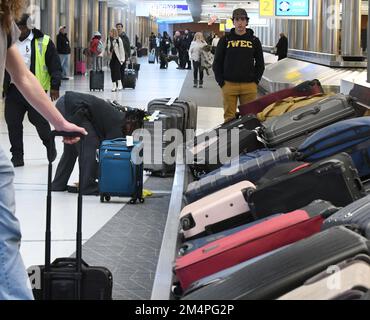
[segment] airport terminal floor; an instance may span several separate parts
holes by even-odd
[[[113,299],[150,299],[164,227],[165,227],[172,184],[172,178],[150,178],[146,175],[144,188],[154,192],[144,205],[131,206],[126,204],[126,199],[114,197],[110,203],[100,203],[99,197],[85,196],[83,202],[83,257],[90,265],[104,265],[112,271],[114,282]],[[111,92],[110,73],[105,69],[105,92],[90,92],[100,98],[117,100],[122,105],[145,109],[149,101],[157,98],[176,97],[186,93],[200,101],[198,116],[198,129],[209,129],[223,121],[223,110],[216,83],[213,76],[206,77],[204,89],[192,89],[192,72],[187,70],[177,70],[174,61],[167,70],[160,70],[158,64],[148,64],[147,57],[139,59],[141,69],[135,90],[129,89],[118,92]],[[26,116],[24,125],[25,167],[15,168],[16,212],[20,221],[23,235],[21,251],[26,267],[44,264],[45,215],[46,207],[47,167],[46,150],[38,136],[35,127],[31,125]],[[65,192],[54,192],[52,206],[52,258],[71,256],[75,251],[76,209],[77,199],[76,194]],[[62,82],[61,94],[69,90],[90,94],[88,77],[76,75],[72,80]],[[3,109],[0,116],[1,144],[9,157],[11,156],[9,139]],[[63,150],[61,139],[57,143],[58,156],[54,164],[54,173]],[[71,177],[70,186],[78,181],[78,171],[76,167]],[[212,103],[209,99],[217,102],[219,107],[211,107]]]

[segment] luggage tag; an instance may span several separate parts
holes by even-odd
[[[134,140],[133,136],[127,136],[126,139],[126,146],[129,147],[133,147],[134,145]]]
[[[151,122],[153,122],[159,120],[159,116],[160,112],[159,110],[156,110],[153,114],[148,117],[148,121]]]

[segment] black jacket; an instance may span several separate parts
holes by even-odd
[[[215,74],[216,80],[221,87],[223,86],[225,81],[240,83],[253,82],[258,84],[262,77],[265,67],[263,52],[260,40],[254,36],[253,30],[247,28],[247,33],[241,37],[235,33],[235,29],[232,29],[230,34],[223,37],[220,40],[217,47],[213,66],[213,70]]]
[[[92,95],[68,91],[65,95],[65,103],[66,111],[65,118],[70,121],[73,121],[75,114],[83,109],[88,110],[86,115],[88,119],[92,124],[98,136],[102,140],[108,140],[123,137],[122,129],[125,117],[125,113],[116,110],[106,101]]]
[[[51,90],[59,90],[61,85],[62,73],[62,69],[59,56],[56,49],[54,44],[50,38],[50,40],[46,52],[45,61],[48,71],[51,77]],[[35,39],[40,39],[44,37],[44,35],[41,31],[37,29],[33,29],[34,38],[31,43],[31,48],[32,52],[31,55],[31,60],[30,71],[35,74]],[[6,71],[4,81],[4,92],[6,92],[9,88],[11,81],[9,74]]]
[[[280,38],[276,46],[277,50],[276,55],[278,55],[280,60],[281,59],[286,58],[288,53],[288,40],[285,36]]]
[[[57,36],[57,50],[59,54],[69,54],[71,53],[71,49],[69,40],[67,36],[67,34],[64,34],[60,32]]]

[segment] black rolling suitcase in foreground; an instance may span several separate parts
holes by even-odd
[[[46,227],[45,252],[45,265],[29,267],[28,271],[32,286],[35,299],[40,300],[112,300],[112,288],[113,282],[111,273],[107,268],[91,266],[87,265],[82,259],[82,195],[80,189],[78,196],[77,232],[76,251],[76,258],[60,258],[51,263],[51,193],[52,167],[52,162],[49,160],[48,175],[47,216]],[[80,134],[75,134],[57,133],[53,132],[52,140],[56,136],[75,136]],[[81,143],[81,152],[83,152],[83,140]],[[80,181],[82,179],[80,166]]]
[[[90,71],[90,91],[94,91],[96,90],[100,91],[104,91],[104,71]]]

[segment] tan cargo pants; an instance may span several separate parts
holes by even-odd
[[[224,101],[224,116],[225,122],[229,121],[235,118],[237,108],[238,98],[240,101],[240,105],[242,105],[250,102],[256,100],[257,96],[257,84],[253,82],[249,83],[238,83],[230,82],[226,81],[224,86],[222,88],[223,95]]]

